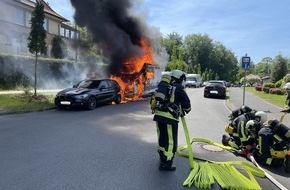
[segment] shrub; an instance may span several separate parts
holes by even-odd
[[[265,93],[269,93],[270,87],[265,87],[264,85],[263,90]]]
[[[266,83],[263,85],[265,89],[265,87],[267,87],[271,88],[275,88],[275,84],[273,83]]]
[[[290,74],[286,74],[283,78],[283,80],[285,83],[290,82]]]
[[[284,95],[284,92],[279,88],[270,88],[269,91],[270,95],[271,94]]]
[[[282,85],[283,79],[280,80],[275,83],[275,88],[280,88]]]

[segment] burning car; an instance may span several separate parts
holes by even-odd
[[[124,102],[132,100],[139,100],[146,96],[150,96],[157,87],[157,85],[161,78],[161,69],[156,65],[152,63],[154,63],[152,50],[149,45],[145,39],[140,42],[142,47],[143,53],[142,55],[135,55],[129,58],[124,62],[123,61],[122,66],[118,74],[114,74],[110,75],[110,78],[117,81],[120,84],[122,97]]]
[[[55,97],[55,105],[59,108],[78,106],[83,106],[88,109],[91,110],[95,109],[98,104],[102,104],[115,102],[117,104],[121,103],[120,85],[114,80],[108,79],[102,79],[100,80],[85,80],[81,81],[75,85],[71,88],[65,89],[57,93]]]

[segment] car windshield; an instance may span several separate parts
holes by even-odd
[[[215,85],[224,86],[224,83],[219,81],[210,81],[208,85]]]
[[[97,81],[88,80],[80,82],[77,86],[77,88],[97,88],[99,86],[100,82],[101,81]]]
[[[195,77],[186,77],[186,80],[189,81],[197,81]]]

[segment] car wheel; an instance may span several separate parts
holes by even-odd
[[[62,105],[58,105],[57,107],[59,110],[63,110],[67,108],[67,107]]]
[[[92,110],[96,108],[96,104],[97,104],[96,98],[92,96],[92,97],[89,98],[87,104],[87,108],[90,110]]]
[[[205,99],[207,96],[205,92],[204,95]]]
[[[114,101],[116,104],[120,104],[121,102],[121,96],[122,95],[118,94]]]

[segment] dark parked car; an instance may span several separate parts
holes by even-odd
[[[95,109],[98,104],[102,104],[115,102],[116,104],[120,104],[121,102],[120,88],[119,84],[115,81],[110,79],[103,79],[101,80],[85,80],[81,81],[75,85],[71,88],[65,89],[57,93],[55,97],[55,105],[59,108],[77,106],[83,106],[88,109],[91,110]]]
[[[220,97],[224,99],[226,98],[226,93],[227,89],[224,82],[222,81],[215,80],[211,80],[204,88],[204,97],[206,97],[215,96]]]

